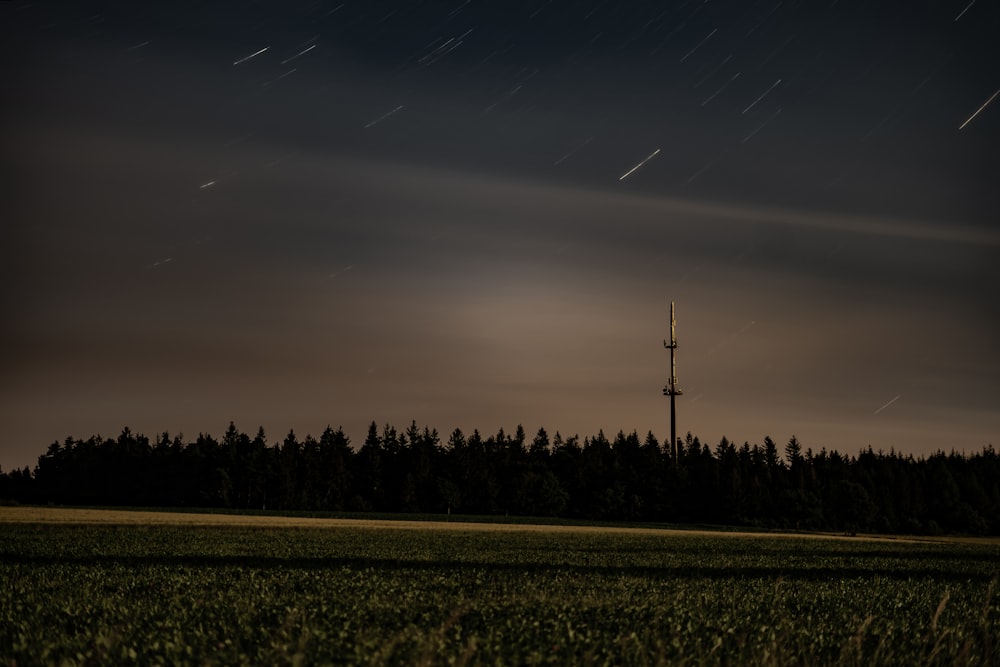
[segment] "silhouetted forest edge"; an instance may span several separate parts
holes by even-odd
[[[11,503],[219,510],[321,516],[449,517],[461,519],[535,521],[724,526],[764,529],[939,535],[945,534],[1000,535],[1000,461],[992,445],[973,455],[940,452],[924,457],[866,449],[851,457],[823,449],[815,453],[792,436],[781,450],[769,436],[761,443],[736,445],[724,438],[712,449],[690,434],[678,440],[676,463],[672,449],[649,432],[643,440],[634,432],[614,436],[549,436],[543,427],[529,441],[523,428],[487,436],[455,430],[444,440],[436,430],[412,424],[403,431],[371,423],[365,440],[356,450],[342,429],[326,428],[318,439],[308,435],[300,440],[292,430],[281,442],[270,445],[262,428],[252,437],[230,424],[220,440],[205,433],[190,441],[164,433],[152,440],[127,428],[115,439],[95,436],[52,443],[35,468],[0,472],[0,501]]]

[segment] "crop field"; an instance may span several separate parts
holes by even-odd
[[[575,527],[377,522],[0,508],[0,665],[162,664],[376,664],[619,664],[1000,665],[1000,608],[997,587],[1000,544],[988,541],[936,542]]]

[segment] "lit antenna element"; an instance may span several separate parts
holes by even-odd
[[[677,347],[676,333],[675,310],[674,302],[671,300],[670,313],[670,339],[669,343],[664,339],[664,347],[670,350],[670,376],[668,384],[663,388],[663,394],[670,397],[671,450],[675,465],[677,464],[676,412],[675,409],[675,397],[683,393],[677,386],[675,355],[675,351]]]

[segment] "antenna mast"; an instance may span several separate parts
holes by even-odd
[[[677,464],[678,458],[676,431],[675,397],[683,393],[677,386],[675,355],[677,344],[675,329],[675,304],[671,300],[670,309],[670,342],[664,341],[664,347],[670,350],[670,376],[668,384],[663,388],[663,394],[670,397],[670,426],[671,450],[675,466]]]

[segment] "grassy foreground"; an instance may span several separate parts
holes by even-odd
[[[576,527],[376,522],[4,508],[0,518],[0,664],[377,664],[899,664],[1000,665],[1000,591],[996,591],[1000,549],[996,542],[938,543]]]

